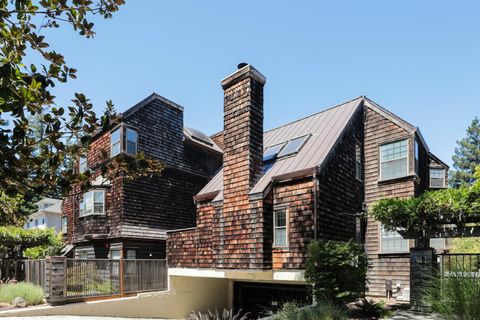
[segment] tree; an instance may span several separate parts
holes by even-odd
[[[19,259],[23,258],[23,253],[25,249],[40,246],[54,246],[58,244],[58,235],[56,235],[53,229],[32,229],[26,230],[20,227],[0,227],[0,258]]]
[[[1,191],[0,192],[0,226],[22,226],[29,214],[36,210],[36,205],[32,202],[36,200],[34,197],[31,201],[26,201],[23,196],[19,195],[14,196],[10,196]]]
[[[455,150],[455,154],[452,158],[454,162],[453,165],[455,169],[451,171],[449,181],[451,187],[456,187],[470,185],[474,183],[476,179],[474,175],[475,171],[475,167],[480,165],[480,120],[476,117],[467,130],[467,136],[461,140],[457,142],[458,146]]]
[[[111,102],[107,102],[105,112],[98,118],[89,99],[83,93],[76,93],[68,106],[58,106],[51,92],[52,88],[75,78],[77,70],[68,66],[63,55],[52,49],[46,41],[45,34],[47,30],[64,26],[71,26],[75,32],[87,38],[94,37],[92,17],[96,15],[109,20],[125,0],[100,0],[96,3],[89,0],[0,0],[0,160],[0,190],[9,196],[22,195],[27,201],[34,195],[47,195],[59,192],[66,194],[74,183],[81,183],[88,187],[89,176],[84,174],[76,174],[72,168],[64,167],[65,159],[76,159],[86,151],[94,133],[100,130],[107,130],[117,123],[119,119]],[[98,168],[106,178],[112,179],[119,175],[131,178],[161,173],[162,164],[140,153],[135,156],[122,155],[110,161],[104,160]],[[35,124],[30,121],[31,117],[39,119],[42,130],[40,137],[34,134]],[[41,63],[27,65],[28,58],[35,54],[43,59]],[[72,140],[80,142],[75,144],[67,143]]]

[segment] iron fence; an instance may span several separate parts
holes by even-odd
[[[480,278],[480,254],[472,253],[473,254],[465,253],[461,253],[457,254],[443,254],[438,256],[439,260],[439,264],[440,272],[442,277],[447,277],[453,273],[462,273],[462,275]]]
[[[65,289],[66,298],[81,298],[117,295],[121,293],[120,283],[121,279],[120,274],[120,260],[104,259],[66,259],[66,270],[65,281],[66,291]]]

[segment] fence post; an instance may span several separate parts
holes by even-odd
[[[424,304],[423,297],[423,292],[428,283],[431,279],[433,275],[435,264],[435,256],[433,248],[410,248],[410,304],[412,309],[416,311],[429,311],[430,307]]]
[[[123,298],[124,294],[124,265],[123,248],[121,251],[119,263],[119,271],[120,289],[120,293]]]
[[[45,258],[45,283],[46,281],[45,289],[45,293],[47,302],[51,304],[60,304],[65,302],[67,294],[66,289],[66,274],[67,272],[66,257],[59,256],[49,257],[51,256]]]

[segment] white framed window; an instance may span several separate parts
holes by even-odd
[[[115,130],[111,134],[111,140],[110,144],[111,154],[111,158],[123,152],[129,154],[136,154],[138,150],[138,133],[134,129],[128,128],[122,126]]]
[[[80,217],[84,216],[93,215],[105,215],[105,190],[93,190],[86,193],[84,193],[82,201],[80,203]]]
[[[38,219],[35,219],[34,222],[35,223],[35,227],[36,227],[40,224],[39,223]]]
[[[288,246],[287,215],[287,210],[285,209],[274,210],[274,233],[274,237],[273,246],[276,247],[286,247]]]
[[[401,236],[398,232],[394,231],[387,231],[382,224],[381,229],[381,253],[403,253],[409,251],[409,241]]]
[[[121,250],[111,250],[110,253],[110,259],[118,260],[121,259]]]
[[[360,142],[357,141],[355,147],[355,154],[356,174],[356,178],[361,181],[362,179],[362,173],[363,169],[362,162],[362,148]]]
[[[403,177],[408,175],[408,139],[395,142],[386,144],[380,146],[380,180],[388,180]]]
[[[79,159],[79,173],[84,173],[87,169],[88,168],[87,163],[87,157],[83,156],[82,155]]]
[[[415,166],[415,171],[417,175],[418,177],[419,175],[420,170],[419,161],[419,146],[417,141],[415,138],[414,143],[414,148]]]
[[[118,155],[121,151],[121,128],[118,128],[111,133],[111,157]]]
[[[68,223],[68,217],[66,216],[62,216],[61,221],[61,231],[64,235],[65,234],[67,233]]]
[[[445,169],[437,168],[430,168],[430,187],[433,188],[444,188],[446,185],[446,174]]]

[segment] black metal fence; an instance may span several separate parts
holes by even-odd
[[[480,254],[472,253],[473,254],[465,253],[458,254],[446,254],[438,255],[438,265],[442,277],[447,277],[451,274],[455,272],[455,273],[462,272],[462,275],[467,275],[473,277],[480,278]]]
[[[150,291],[155,290],[164,290],[168,288],[167,265],[166,260],[150,259],[123,259],[123,282],[124,284],[123,289],[125,293]]]

